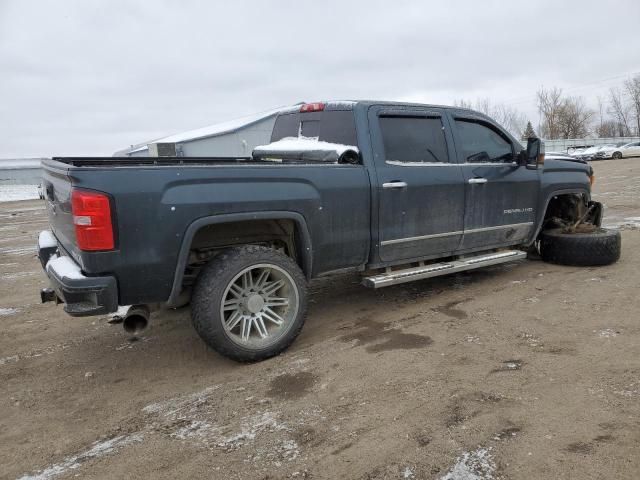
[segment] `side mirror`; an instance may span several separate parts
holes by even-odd
[[[545,147],[543,142],[538,138],[528,138],[527,142],[527,146],[525,160],[526,161],[525,165],[529,168],[536,168],[544,163],[545,151]]]

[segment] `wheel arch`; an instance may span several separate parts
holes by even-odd
[[[296,240],[300,242],[298,246],[299,264],[306,278],[310,279],[312,274],[313,254],[311,238],[305,218],[297,212],[283,211],[261,211],[259,212],[246,212],[242,213],[217,215],[202,217],[192,222],[187,228],[184,234],[174,271],[173,283],[170,295],[166,302],[168,306],[175,306],[181,303],[179,299],[192,245],[195,237],[203,229],[212,225],[231,224],[242,222],[287,220],[292,222],[295,228]]]
[[[529,240],[529,244],[532,244],[538,237],[543,227],[549,206],[549,205],[554,198],[563,196],[580,195],[585,196],[588,202],[591,198],[590,190],[586,188],[574,188],[572,189],[563,189],[552,191],[546,195],[543,203],[540,204],[544,207],[538,211],[541,213],[538,218],[536,227],[533,234]]]

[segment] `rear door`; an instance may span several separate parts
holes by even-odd
[[[376,167],[378,208],[378,248],[380,259],[384,262],[390,262],[450,254],[456,250],[462,237],[464,210],[464,185],[461,167],[457,162],[452,145],[453,141],[442,110],[424,107],[394,108],[383,106],[374,106],[369,109],[369,123]]]
[[[533,229],[536,216],[535,210],[539,192],[539,175],[536,169],[516,165],[516,154],[522,147],[513,141],[501,128],[489,121],[480,117],[452,115],[451,121],[453,128],[457,151],[464,177],[465,187],[465,201],[464,234],[460,248],[463,250],[494,247],[511,244],[517,244],[528,238]]]

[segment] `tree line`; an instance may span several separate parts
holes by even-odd
[[[541,87],[536,94],[536,101],[540,119],[538,135],[548,140],[557,139],[582,138],[594,135],[598,137],[617,137],[640,136],[640,74],[623,81],[622,87],[611,87],[606,98],[598,97],[597,101],[598,109],[594,110],[588,106],[584,98],[580,96],[566,96],[561,88],[555,87],[547,88]],[[514,107],[504,104],[494,104],[488,99],[479,99],[474,104],[463,100],[456,102],[457,106],[475,109],[493,118],[515,136],[524,140],[529,137],[537,135],[530,121]]]

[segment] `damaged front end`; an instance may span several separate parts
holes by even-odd
[[[543,224],[542,230],[560,228],[563,233],[591,233],[596,231],[601,227],[603,214],[603,205],[599,202],[589,200],[585,195],[577,194],[569,194],[567,195],[560,195],[553,198],[548,206]]]

